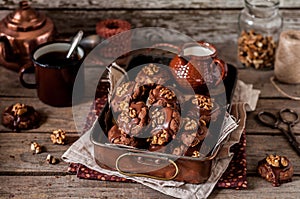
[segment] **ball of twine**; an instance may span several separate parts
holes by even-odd
[[[283,31],[280,36],[278,48],[277,49],[275,63],[274,72],[276,79],[284,83],[292,84],[296,84],[300,83],[300,55],[299,57],[300,49],[300,31],[294,30],[286,30],[288,31]]]

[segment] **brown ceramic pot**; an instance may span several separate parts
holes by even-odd
[[[227,67],[226,63],[217,57],[217,51],[215,47],[211,44],[206,42],[197,42],[185,44],[181,49],[179,55],[175,56],[170,63],[170,67],[174,69],[174,74],[181,87],[188,89],[192,88],[195,90],[208,85],[216,86],[226,77],[227,73]]]

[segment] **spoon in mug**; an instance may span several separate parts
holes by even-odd
[[[90,35],[84,38],[80,41],[80,45],[85,48],[89,50],[91,50],[98,45],[101,41],[101,39],[98,35],[94,34],[92,35]]]
[[[67,55],[66,58],[69,59],[75,49],[78,45],[80,41],[81,40],[83,35],[83,31],[81,30],[80,30],[73,39]]]

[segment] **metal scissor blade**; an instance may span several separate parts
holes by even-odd
[[[295,135],[290,132],[287,131],[283,129],[280,130],[284,133],[288,140],[290,144],[298,154],[300,157],[300,144],[297,140]]]

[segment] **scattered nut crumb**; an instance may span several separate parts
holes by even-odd
[[[35,154],[38,154],[42,152],[42,146],[41,146],[36,142],[32,142],[31,145],[31,150],[35,152]]]
[[[57,159],[53,156],[50,154],[48,154],[46,160],[49,164],[54,164],[58,163],[58,159]]]
[[[66,134],[64,130],[60,129],[54,131],[53,132],[50,137],[51,137],[52,142],[53,144],[57,144],[64,145],[65,143],[66,138]]]

